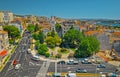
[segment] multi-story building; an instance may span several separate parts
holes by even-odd
[[[8,23],[12,21],[13,21],[13,13],[9,11],[0,11],[0,22],[4,23]]]
[[[8,49],[9,44],[8,33],[6,31],[0,30],[0,43],[1,49],[0,50],[5,49]],[[2,51],[0,51],[0,52],[1,52]]]
[[[80,29],[79,25],[76,25],[75,22],[71,21],[65,21],[67,22],[63,22],[61,28],[62,26],[62,35],[63,35],[72,27],[76,30],[80,30]]]
[[[0,28],[0,67],[3,63],[2,59],[4,58],[7,53],[7,51],[9,46],[9,42],[8,39],[9,41],[8,37],[8,33],[7,32],[2,30],[2,28]],[[1,26],[0,25],[0,27],[1,27]]]

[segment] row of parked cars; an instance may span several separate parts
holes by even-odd
[[[57,62],[57,64],[64,64],[71,65],[75,65],[79,64],[80,61],[82,64],[91,64],[93,63],[87,60],[89,59],[84,59],[79,61],[75,61],[71,59],[67,62],[66,62],[63,60]],[[100,62],[97,66],[97,68],[104,68],[107,67],[103,64],[100,64]]]

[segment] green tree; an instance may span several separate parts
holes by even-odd
[[[40,45],[39,41],[36,41],[35,44],[35,48],[37,51]]]
[[[45,55],[48,50],[47,46],[44,44],[40,44],[38,49],[38,53],[42,55]]]
[[[50,48],[54,48],[55,46],[55,41],[53,37],[49,36],[46,38],[46,42],[47,44]]]
[[[55,45],[58,46],[61,44],[61,38],[56,34],[53,38],[55,42]]]
[[[46,40],[47,45],[51,48],[55,48],[53,47],[58,46],[61,44],[61,39],[58,35],[58,34],[53,31],[51,32],[48,34],[47,33],[48,37],[47,35]],[[54,33],[53,34],[53,32],[54,32]]]
[[[12,39],[18,39],[16,38],[20,37],[20,32],[18,28],[14,26],[4,26],[3,29],[8,32],[8,37]]]
[[[35,32],[39,31],[40,30],[40,26],[36,24],[35,27]]]
[[[56,35],[54,30],[51,31],[51,36],[54,37]]]
[[[39,41],[42,45],[44,42],[44,36],[45,38],[43,31],[40,31],[39,34]]]
[[[86,38],[82,39],[81,44],[80,42],[78,50],[76,50],[75,55],[76,58],[85,57],[91,56],[92,54],[98,52],[100,48],[100,44],[98,40],[94,37],[92,36],[88,36],[90,37],[84,37]]]
[[[34,32],[35,30],[35,25],[31,24],[29,24],[27,28],[29,32]]]
[[[32,33],[32,37],[36,40],[39,40],[39,34],[38,33],[34,33],[33,35]]]
[[[58,23],[56,23],[55,26],[57,32],[61,31],[61,29],[62,29],[60,24]]]
[[[66,32],[63,38],[65,40],[63,42],[65,46],[73,47],[77,47],[75,46],[78,45],[81,41],[83,37],[82,33],[77,30],[71,29],[70,30]]]

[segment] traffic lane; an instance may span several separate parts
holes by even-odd
[[[41,67],[30,67],[28,68],[24,68],[17,70],[13,69],[15,70],[8,71],[10,72],[4,77],[22,77],[26,76],[31,77],[35,77],[38,72],[40,68]]]
[[[55,63],[53,62],[51,62],[47,72],[55,72]]]
[[[76,72],[77,69],[80,68],[86,69],[89,73],[95,73],[96,70],[96,66],[92,64],[85,64],[73,65],[61,64],[57,64],[57,71],[60,72],[66,72],[71,71],[72,72]],[[53,62],[51,62],[49,67],[48,72],[55,72],[55,63]]]
[[[24,61],[24,63],[22,63],[22,68],[19,70],[14,70],[16,69],[9,70],[6,76],[4,77],[18,77],[18,76],[22,77],[27,76],[31,77],[35,77],[37,73],[41,67],[43,63],[43,61],[37,61],[39,62],[35,61],[35,62],[31,60],[30,63],[31,61],[34,62],[34,65],[30,65],[28,61]],[[28,63],[28,64],[27,65],[27,63]]]
[[[11,64],[11,62],[7,62],[6,66],[4,68],[0,73],[0,77],[4,77],[8,69]]]
[[[62,72],[60,71],[65,72],[66,72],[70,71],[74,73],[75,73],[78,68],[86,69],[88,72],[89,73],[95,73],[96,69],[95,65],[89,64],[85,64],[73,65],[69,65],[63,64],[65,65],[60,64],[56,65],[59,66],[57,68],[58,72]]]
[[[91,64],[84,64],[74,65],[70,65],[62,64],[64,65],[60,64],[57,64],[57,72],[66,72],[70,71],[73,72],[77,72],[75,71],[79,68],[86,69],[88,72],[89,73],[104,72],[109,72],[107,73],[115,72],[116,67],[112,65],[108,64],[106,64],[106,68],[99,68],[98,70],[97,65]],[[48,72],[55,72],[55,63],[52,63],[52,61],[49,67]]]

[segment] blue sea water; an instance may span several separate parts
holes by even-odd
[[[116,26],[120,27],[120,23],[106,23],[100,22],[96,22],[97,25],[110,26]]]

